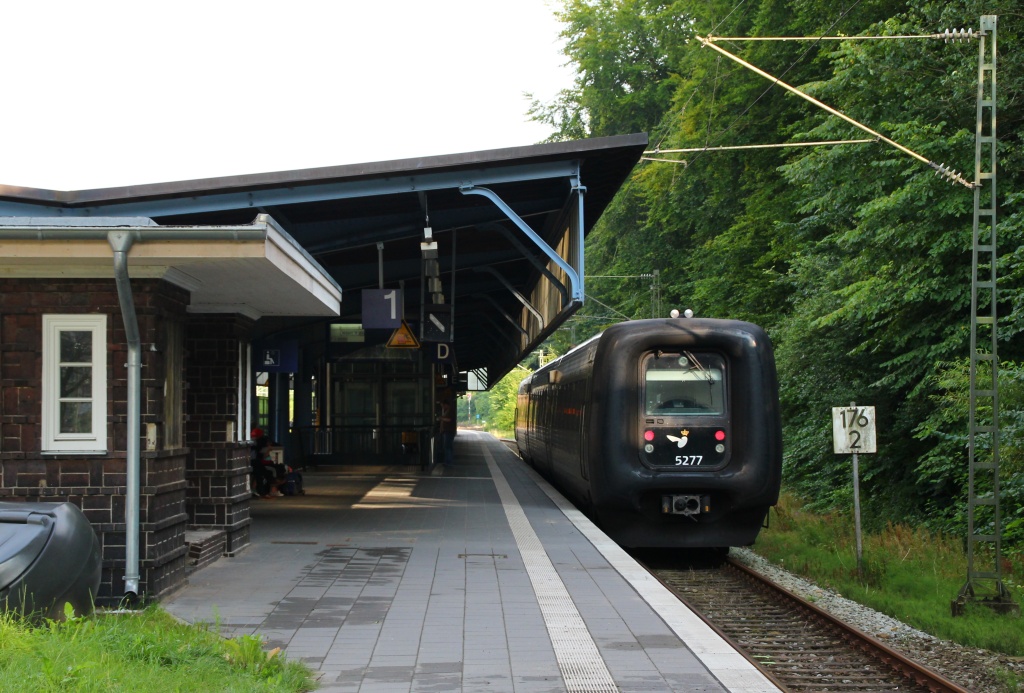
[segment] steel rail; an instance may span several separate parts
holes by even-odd
[[[844,622],[819,607],[777,584],[735,560],[728,559],[729,565],[742,573],[750,579],[795,602],[818,618],[839,631],[850,641],[855,643],[865,651],[884,662],[898,672],[927,687],[935,693],[972,693],[964,688],[888,646],[875,638]]]
[[[890,671],[934,693],[972,693],[938,673],[911,659],[869,635],[850,625],[751,569],[731,559],[726,559],[728,568],[737,571],[752,587],[797,607],[827,630],[831,631],[847,643],[850,650],[859,650],[869,657],[885,665]],[[665,580],[661,574],[666,570],[647,567],[649,571],[706,623],[740,651],[746,653],[744,646],[726,632],[711,618],[702,613],[701,608]],[[769,668],[749,655],[748,659],[761,671],[783,690],[787,690],[786,684]]]

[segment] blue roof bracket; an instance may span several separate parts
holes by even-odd
[[[495,193],[487,188],[470,185],[459,186],[459,191],[463,194],[471,194],[483,196],[490,200],[521,230],[557,265],[565,272],[569,279],[570,288],[573,302],[579,304],[583,303],[584,291],[582,279],[582,271],[578,272],[563,258],[545,242],[543,238],[538,234]],[[584,238],[583,215],[583,195],[585,188],[579,184],[579,177],[573,176],[573,190],[577,192],[579,200],[579,208],[577,216],[579,250],[578,248],[579,262],[582,270],[584,250],[583,244]]]
[[[578,207],[577,218],[578,252],[578,273],[580,297],[582,297],[584,292],[583,279],[585,276],[584,266],[585,256],[584,206],[584,195],[587,189],[582,184],[578,175],[571,176],[571,189],[577,193],[577,201]],[[578,301],[582,304],[582,298]]]

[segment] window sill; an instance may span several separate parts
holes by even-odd
[[[99,451],[95,450],[44,450],[39,453],[44,457],[65,457],[72,456],[76,457],[83,456],[109,456],[110,452],[106,450]]]

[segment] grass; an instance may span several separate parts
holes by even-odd
[[[843,596],[887,614],[936,637],[1017,657],[1024,656],[1024,620],[1018,617],[997,614],[985,606],[969,603],[964,616],[952,617],[951,603],[966,582],[967,563],[961,540],[905,526],[890,525],[883,532],[863,535],[863,568],[858,574],[853,517],[833,515],[823,516],[805,512],[796,498],[784,496],[771,514],[770,527],[762,531],[754,547],[755,551],[774,563],[835,591]],[[1019,604],[1024,594],[1020,588],[1024,571],[1021,555],[1004,555],[1002,563],[1004,583]]]
[[[65,621],[33,622],[11,613],[0,614],[0,693],[75,691],[87,693],[154,691],[207,693],[211,691],[295,693],[316,688],[311,671],[300,663],[287,662],[278,650],[264,651],[262,640],[252,635],[226,641],[211,630],[181,623],[155,606],[130,614],[97,613],[86,617],[76,617],[68,611]]]

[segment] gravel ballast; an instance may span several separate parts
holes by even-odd
[[[774,565],[749,549],[732,548],[730,556],[789,591],[810,601],[823,610],[937,672],[952,682],[977,693],[996,693],[1013,690],[999,683],[997,673],[1001,670],[1024,675],[1024,660],[988,651],[965,647],[955,643],[939,639],[909,626],[893,618],[845,598]]]

